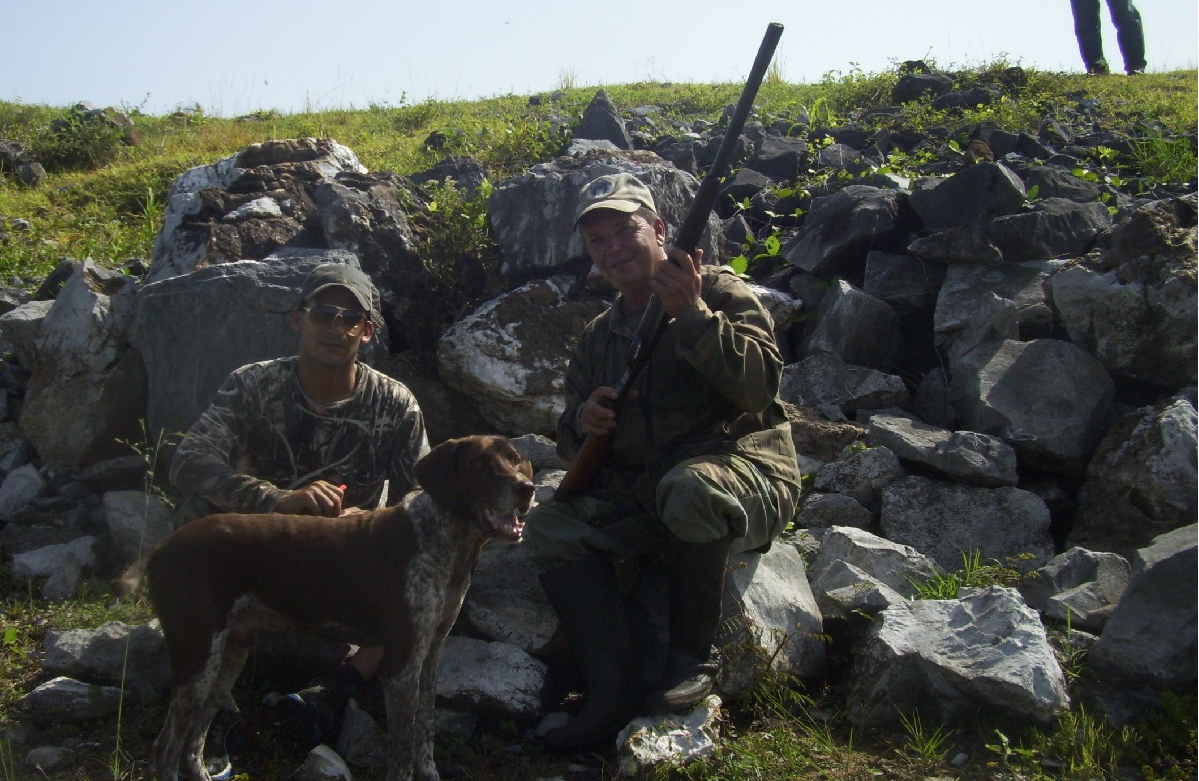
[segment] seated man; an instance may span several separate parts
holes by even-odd
[[[576,749],[607,741],[636,713],[687,710],[709,693],[717,670],[712,648],[720,622],[724,579],[729,553],[766,547],[794,516],[800,493],[800,475],[789,423],[777,394],[784,365],[773,335],[771,318],[748,287],[729,269],[702,265],[702,251],[692,256],[665,243],[666,228],[647,186],[628,173],[600,177],[585,187],[575,221],[596,268],[619,292],[611,307],[584,328],[565,375],[565,409],[557,424],[557,451],[569,462],[589,437],[611,438],[611,446],[593,485],[575,498],[538,504],[526,519],[526,544],[584,675],[587,690],[582,709],[572,722],[543,734],[542,743],[555,749]],[[667,665],[655,681],[640,681],[635,649],[614,562],[647,554],[661,555],[668,575],[669,640]],[[643,372],[636,378],[618,414],[611,408],[635,333],[652,296],[657,296],[669,324]]]
[[[403,384],[357,361],[357,352],[374,335],[372,282],[361,270],[337,262],[317,266],[304,283],[300,301],[291,316],[291,326],[300,336],[297,356],[245,365],[232,373],[175,451],[169,479],[194,507],[186,514],[193,518],[213,512],[310,514],[330,517],[399,502],[415,486],[414,465],[429,450],[422,414],[414,397]],[[382,657],[382,648],[360,648],[329,678],[283,700],[307,738],[319,743],[334,729],[347,701],[374,675]],[[232,774],[224,748],[224,735],[237,720],[236,704],[228,703],[212,722],[205,760],[214,779]]]

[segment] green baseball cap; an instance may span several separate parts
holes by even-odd
[[[575,226],[589,212],[600,209],[609,209],[630,214],[642,208],[647,208],[656,214],[657,210],[651,191],[633,174],[624,172],[597,177],[583,188],[575,219]]]

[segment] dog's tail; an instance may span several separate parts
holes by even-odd
[[[129,596],[139,592],[144,584],[144,577],[149,556],[144,556],[126,569],[124,573],[112,581],[114,591],[120,596]]]

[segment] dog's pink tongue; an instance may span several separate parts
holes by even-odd
[[[493,515],[489,519],[496,531],[503,536],[512,539],[520,539],[522,535],[524,524],[519,518],[518,513],[514,512],[507,515]]]

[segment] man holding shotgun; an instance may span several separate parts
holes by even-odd
[[[591,485],[570,499],[539,504],[526,520],[525,538],[586,680],[586,700],[575,720],[542,736],[551,748],[581,748],[609,739],[636,713],[689,709],[708,695],[718,668],[712,648],[719,627],[725,569],[731,552],[766,548],[793,517],[800,492],[800,476],[789,424],[777,395],[783,363],[773,336],[771,318],[748,288],[730,269],[702,265],[702,250],[690,254],[666,243],[666,228],[649,189],[630,173],[602,176],[585,186],[575,220],[595,267],[619,292],[611,307],[584,328],[566,375],[566,406],[557,426],[558,453],[570,462],[588,438],[610,438],[610,446]],[[620,564],[646,554],[661,555],[668,572],[670,633],[667,664],[656,681],[643,681],[617,575]],[[652,295],[667,324],[642,371],[623,395],[612,384],[625,368],[630,348]]]

